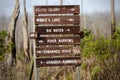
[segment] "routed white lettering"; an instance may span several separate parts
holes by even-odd
[[[62,53],[71,53],[72,52],[71,49],[64,50],[63,48]]]
[[[61,29],[53,29],[53,32],[63,32],[65,30]]]
[[[56,42],[57,42],[56,39],[47,39],[47,42],[51,43]]]
[[[57,41],[62,42],[69,42],[73,43],[74,42],[73,39],[60,39]]]
[[[48,10],[45,8],[36,8],[35,11],[38,12],[46,12]]]
[[[52,30],[50,29],[46,29],[46,32],[52,32]]]
[[[60,11],[60,8],[48,8],[48,11],[51,12],[55,12]]]

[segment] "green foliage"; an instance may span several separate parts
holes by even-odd
[[[113,36],[113,40],[112,45],[113,43],[113,48],[117,50],[117,51],[120,50],[120,27],[117,27],[116,30],[115,34]]]
[[[111,78],[115,78],[113,79],[116,80],[119,78],[114,76],[114,75],[118,75],[118,70],[119,68],[117,67],[120,67],[119,63],[120,55],[120,28],[119,26],[116,30],[115,34],[114,34],[112,39],[110,38],[106,38],[102,36],[99,35],[98,37],[94,37],[94,36],[90,34],[90,31],[85,30],[85,34],[86,34],[82,40],[81,42],[82,58],[82,66],[81,64],[84,74],[86,74],[82,76],[84,76],[84,79],[88,79],[87,75],[89,76],[89,80],[114,80]]]
[[[82,62],[81,68],[84,69],[88,66],[87,65],[86,62]]]
[[[67,80],[73,80],[72,77],[72,75],[70,74],[67,75]]]
[[[4,60],[5,56],[5,53],[12,49],[13,45],[13,43],[6,44],[5,41],[5,40],[7,36],[7,32],[5,31],[0,31],[0,60]]]
[[[96,66],[94,67],[93,68],[91,74],[94,78],[95,74],[97,74],[100,70],[100,66]]]
[[[4,52],[6,51],[7,47],[5,43],[5,39],[7,35],[8,34],[4,31],[0,31],[0,60],[3,60],[4,58]]]

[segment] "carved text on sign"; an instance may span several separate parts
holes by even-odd
[[[67,49],[62,49],[64,50],[47,50],[37,51],[37,53],[42,54],[43,53],[44,54],[48,54],[57,53],[55,54],[60,53],[71,53],[75,52],[75,54],[80,53],[80,50],[79,49],[75,50],[69,49],[65,50]]]
[[[59,29],[46,29],[46,32],[64,32],[64,29],[60,28],[62,29],[57,28]],[[70,28],[69,30],[67,29],[66,31],[70,31]]]
[[[45,47],[43,48],[36,48],[36,52],[38,56],[39,55],[44,54],[44,55],[53,54],[57,55],[60,54],[80,54],[80,50],[79,47],[72,47],[74,48],[68,47],[60,47],[62,48],[58,47],[54,48],[55,47],[49,48],[50,47],[46,48]]]
[[[57,44],[61,45],[60,44],[66,45],[65,44],[67,45],[74,44],[80,44],[80,37],[79,36],[71,37],[73,36],[69,37],[63,37],[65,36],[61,37],[40,37],[36,39],[36,44],[39,45],[49,45],[47,44],[51,45],[49,44],[53,45]]]
[[[60,8],[36,8],[35,11],[38,12],[56,12],[60,11]]]
[[[59,43],[64,42],[69,42],[73,43],[75,41],[72,39],[47,39],[47,41],[46,39],[47,43],[57,43],[55,42]],[[45,42],[42,40],[37,41],[40,43]]]
[[[71,49],[64,49],[60,50],[38,50],[37,53],[40,54],[48,54],[57,53],[55,54],[60,53],[71,53],[75,52],[75,54],[80,53],[80,50],[78,48],[77,50]]]
[[[34,7],[34,11],[36,15],[39,14],[70,14],[79,13],[80,9],[79,11],[79,5],[73,5],[67,6],[69,5],[63,6],[56,6],[52,5],[54,6],[36,6]]]
[[[37,18],[36,21],[39,22],[60,22],[60,18]]]
[[[35,31],[39,34],[79,34],[80,32],[80,26],[46,26],[48,27],[44,26],[40,27],[41,26],[36,26]]]
[[[64,64],[75,63],[77,64],[79,62],[76,60],[61,60],[63,61],[59,60],[55,60],[53,61],[47,60],[49,61],[43,62],[42,61],[39,63],[44,64],[44,63],[49,64],[62,64],[60,63]]]
[[[50,66],[58,66],[71,65],[78,65],[76,66],[80,65],[81,61],[80,62],[80,57],[62,57],[58,58],[42,58],[36,59],[37,67],[41,66],[39,67]]]
[[[80,16],[79,15],[77,16],[70,15],[72,16],[35,16],[35,24],[79,24],[80,22]]]

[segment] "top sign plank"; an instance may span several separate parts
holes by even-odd
[[[67,5],[65,6],[35,6],[34,9],[35,15],[42,14],[77,14],[75,13],[79,14],[80,10],[79,9],[79,5],[68,5],[70,6]]]

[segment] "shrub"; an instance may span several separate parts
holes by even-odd
[[[110,38],[106,38],[102,36],[95,37],[90,34],[88,35],[84,35],[86,36],[82,39],[81,43],[82,53],[82,78],[86,80],[118,80],[120,76],[119,75],[119,70],[120,64],[119,66],[120,50],[120,30],[119,30],[120,28],[117,28],[115,34],[114,34],[112,39]],[[88,33],[91,31],[84,30],[87,31],[84,33]]]
[[[0,31],[0,60],[4,60],[5,56],[5,53],[11,50],[12,49],[12,45],[14,44],[10,43],[6,44],[5,40],[7,36],[7,31]]]

